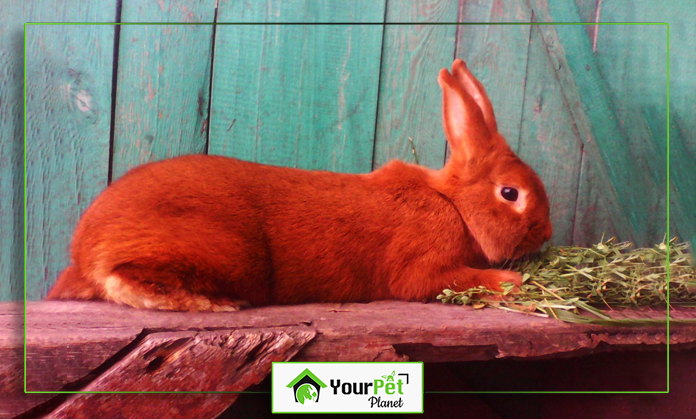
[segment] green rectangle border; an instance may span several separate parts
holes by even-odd
[[[291,25],[381,25],[385,26],[410,25],[527,25],[535,26],[562,25],[580,25],[585,26],[608,25],[659,25],[667,27],[667,176],[667,227],[666,231],[669,238],[669,181],[669,145],[670,141],[669,128],[669,22],[595,22],[591,23],[575,22],[500,22],[496,23],[482,22],[444,22],[438,23],[416,22],[368,22],[364,23],[348,22],[331,23],[327,22],[311,23],[269,22],[219,23],[188,23],[172,22],[168,23],[152,22],[93,22],[49,23],[25,22],[23,39],[24,55],[24,86],[23,90],[24,104],[23,120],[24,130],[23,181],[24,189],[23,202],[24,210],[23,225],[24,255],[23,267],[24,289],[24,389],[24,394],[245,394],[266,394],[270,392],[256,391],[232,391],[228,392],[214,391],[35,391],[27,391],[27,336],[26,332],[27,316],[27,284],[26,277],[27,255],[27,198],[26,119],[27,111],[26,78],[27,70],[26,47],[26,37],[27,25],[93,25],[98,26],[111,25],[115,26],[130,25],[221,25],[276,25],[280,26]],[[666,332],[667,354],[667,390],[661,391],[426,391],[424,386],[424,394],[669,394],[669,316],[670,308],[668,291],[667,296],[667,313]],[[669,264],[667,264],[668,289],[669,287]],[[668,242],[667,254],[669,255],[669,240]]]

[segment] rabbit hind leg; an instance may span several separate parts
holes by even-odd
[[[184,286],[176,274],[170,270],[125,265],[121,265],[112,271],[112,273],[104,278],[103,283],[105,299],[117,303],[131,306],[136,308],[177,311],[200,312],[204,311],[223,312],[236,311],[248,305],[245,301],[232,300],[224,297],[214,297],[191,291]]]

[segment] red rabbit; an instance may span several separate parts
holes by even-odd
[[[384,299],[433,300],[445,287],[461,290],[480,285],[499,290],[501,281],[522,284],[519,273],[489,268],[493,264],[537,250],[552,236],[548,201],[541,179],[513,153],[497,129],[492,106],[483,88],[461,60],[454,61],[451,74],[444,68],[437,78],[443,92],[443,122],[452,155],[442,170],[437,171],[395,160],[370,174],[355,175],[269,166],[219,156],[189,155],[136,167],[107,188],[88,209],[77,225],[71,248],[71,265],[61,274],[47,299],[102,299],[141,308],[188,311],[231,311],[245,305],[291,304],[314,302],[365,302]]]

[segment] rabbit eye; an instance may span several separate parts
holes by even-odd
[[[500,193],[502,197],[508,201],[514,202],[517,201],[518,197],[518,190],[514,188],[508,187],[503,187]]]

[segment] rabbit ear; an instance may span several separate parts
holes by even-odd
[[[488,153],[492,147],[491,134],[481,109],[477,103],[456,78],[446,69],[442,69],[439,74],[438,82],[443,92],[443,123],[446,136],[452,150],[453,156],[459,156],[465,160],[469,160]]]
[[[461,84],[465,91],[475,100],[482,112],[486,123],[489,129],[491,134],[497,133],[497,125],[491,102],[481,82],[477,80],[468,68],[464,61],[460,59],[456,59],[452,66],[452,74]]]

